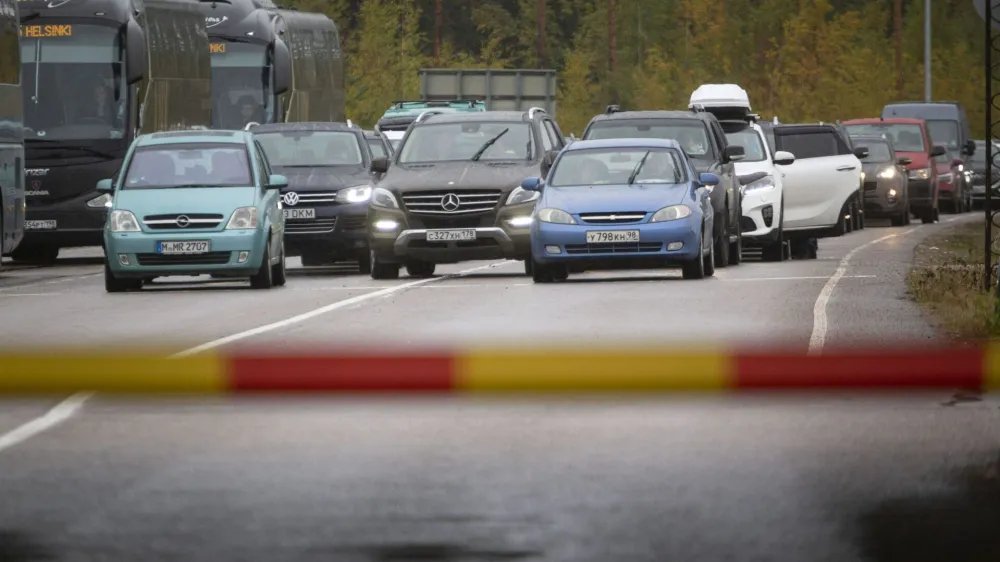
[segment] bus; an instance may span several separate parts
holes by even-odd
[[[292,66],[290,52],[279,32],[281,21],[277,6],[270,0],[201,0],[200,4],[210,39],[213,102],[212,127],[218,129],[241,129],[253,124],[272,123],[284,121],[279,97],[290,89]]]
[[[115,176],[132,141],[141,133],[211,127],[211,72],[208,33],[197,0],[25,0],[20,2],[20,50],[26,159],[27,211],[24,240],[11,254],[15,261],[44,264],[54,262],[62,248],[101,245],[110,196],[96,192],[97,181]]]
[[[8,254],[16,249],[23,237],[25,206],[23,118],[22,92],[19,66],[18,7],[15,0],[0,0],[0,237],[0,253]]]
[[[279,10],[280,19],[277,23],[279,31],[290,49],[292,64],[291,88],[280,99],[284,122],[344,122],[346,118],[346,94],[343,57],[338,30],[334,22],[324,15],[290,10]]]

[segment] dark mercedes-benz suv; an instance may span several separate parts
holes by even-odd
[[[300,256],[303,266],[330,265],[338,261],[358,261],[362,272],[367,273],[370,267],[365,227],[372,186],[379,178],[371,170],[371,152],[361,127],[343,123],[285,123],[259,125],[252,129],[275,173],[285,175],[290,185],[282,190],[282,204],[285,217],[285,246],[287,256]]]
[[[526,260],[525,272],[530,272],[530,226],[537,193],[520,189],[523,178],[544,176],[566,139],[553,119],[540,107],[526,111],[494,111],[470,113],[425,114],[411,125],[391,160],[374,159],[372,171],[385,174],[381,182],[373,191],[369,206],[368,229],[372,278],[395,279],[404,265],[411,276],[426,277],[433,275],[436,264],[489,259],[509,259]]]

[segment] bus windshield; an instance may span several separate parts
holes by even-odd
[[[211,41],[212,89],[213,100],[212,125],[218,129],[241,129],[251,122],[260,123],[273,122],[274,107],[270,98],[271,74],[265,45],[256,43],[240,42],[215,38]]]
[[[68,22],[22,25],[20,41],[22,83],[24,90],[25,126],[28,139],[36,138],[49,140],[122,138],[125,126],[127,93],[122,70],[122,51],[118,30],[109,26]]]

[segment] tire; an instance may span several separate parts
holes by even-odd
[[[762,254],[761,252],[762,261],[773,262],[779,262],[784,261],[789,253],[786,249],[788,245],[785,240],[783,232],[784,206],[782,198],[780,205],[780,220],[777,237],[775,241],[762,247]]]
[[[271,289],[274,285],[273,272],[273,268],[270,262],[271,255],[270,248],[271,241],[268,239],[265,246],[265,250],[260,267],[256,273],[250,279],[250,287],[257,290]]]
[[[15,250],[10,253],[10,256],[15,263],[29,264],[34,265],[53,265],[57,260],[60,249],[60,247],[46,244],[35,244],[25,243],[22,238],[21,242]]]
[[[407,274],[412,277],[421,278],[426,278],[433,277],[436,267],[435,263],[421,262],[413,262],[406,265]]]
[[[532,270],[532,278],[534,283],[552,283],[554,280],[551,270],[548,266],[533,261],[531,268]]]
[[[526,276],[531,276],[533,272],[533,263],[534,265],[533,258],[529,257],[524,260],[524,271]]]
[[[846,204],[845,215],[849,215],[849,218],[845,218],[845,225],[846,233],[852,233],[855,229],[855,216],[856,218],[855,206],[853,202]]]
[[[550,266],[550,274],[554,282],[565,282],[568,278],[569,274],[569,270],[568,266],[564,264],[554,266]]]
[[[903,215],[903,226],[907,226],[911,224],[911,212],[909,204],[907,203],[904,210]]]
[[[287,280],[286,269],[286,258],[283,241],[279,262],[272,267],[272,278],[275,286],[284,286]]]
[[[372,270],[372,263],[371,256],[370,252],[365,252],[358,256],[358,262],[359,272],[362,274],[370,274]]]
[[[722,233],[720,237],[713,241],[713,247],[714,261],[716,268],[726,268],[729,264],[730,258],[729,254],[730,244],[728,240],[729,224],[729,215],[727,210],[723,217]]]
[[[120,293],[135,290],[140,290],[142,286],[142,279],[121,279],[115,278],[111,270],[107,261],[105,261],[104,268],[105,287],[107,293]]]
[[[928,209],[923,211],[920,215],[921,222],[924,224],[932,224],[935,222],[934,217],[934,209]]]
[[[706,278],[706,263],[713,263],[712,274],[714,274],[715,268],[714,266],[717,262],[715,256],[715,242],[710,247],[708,255],[701,255],[692,260],[686,262],[682,264],[682,275],[684,280],[699,280]],[[728,248],[728,243],[724,245]]]
[[[716,269],[714,261],[714,246],[710,246],[708,255],[703,257],[702,260],[704,264],[704,273],[705,277],[713,277]]]
[[[940,209],[937,207],[935,207],[932,212],[932,214],[933,222],[936,223],[940,221]]]
[[[866,227],[866,218],[865,214],[864,209],[863,199],[859,195],[859,200],[856,205],[857,205],[857,230],[864,230]]]
[[[890,221],[891,225],[895,227],[904,226],[905,222],[905,211],[890,217]]]
[[[390,280],[399,278],[400,269],[400,265],[395,263],[388,263],[381,261],[374,250],[369,250],[369,259],[371,266],[371,270],[370,274],[372,279],[379,280]]]
[[[838,220],[834,228],[834,232],[835,236],[842,236],[849,232],[847,222],[844,217],[847,213],[847,205],[845,202],[845,206],[842,209]]]
[[[737,240],[730,244],[730,252],[729,256],[731,265],[739,265],[742,261],[742,240],[743,242],[742,233],[742,227],[739,223],[737,226]]]

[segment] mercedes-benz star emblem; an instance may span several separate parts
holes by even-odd
[[[182,215],[177,217],[176,222],[177,226],[181,228],[187,227],[190,223],[190,218],[184,215]]]
[[[442,208],[446,211],[456,211],[460,206],[460,200],[458,196],[453,193],[449,193],[442,198],[441,203]]]
[[[299,195],[295,192],[288,192],[283,195],[283,199],[284,203],[290,206],[293,206],[297,204],[299,200]]]

